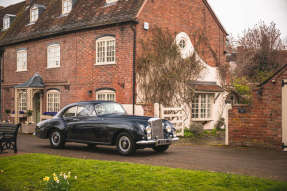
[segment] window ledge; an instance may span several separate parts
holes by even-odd
[[[207,119],[192,119],[192,121],[200,121],[198,122],[203,121],[213,121],[213,120],[209,118]]]
[[[26,26],[30,26],[35,24],[37,22],[31,22],[26,25]]]
[[[58,67],[47,67],[47,70],[56,69],[60,68],[60,66],[56,66]]]
[[[98,66],[111,65],[116,65],[116,63],[97,63],[93,65]]]
[[[17,70],[16,72],[27,72],[29,70],[18,70],[20,71]]]
[[[66,14],[62,14],[56,18],[60,18],[68,16],[70,13],[64,13]]]

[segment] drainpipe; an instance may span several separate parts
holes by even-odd
[[[2,60],[4,53],[3,49],[0,49],[0,121],[2,121],[2,81],[3,83],[2,76],[2,62],[3,58]]]
[[[134,32],[133,47],[133,91],[132,89],[133,93],[133,115],[135,115],[135,110],[136,98],[135,93],[136,95],[136,73],[135,69],[136,59],[136,24],[132,24],[131,27],[132,31]]]

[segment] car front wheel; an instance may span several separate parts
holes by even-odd
[[[117,148],[120,154],[125,155],[130,155],[134,153],[136,149],[135,150],[135,145],[133,140],[131,136],[127,133],[121,133],[118,135],[117,142]]]
[[[51,132],[50,135],[49,140],[50,138],[50,143],[53,148],[63,148],[64,146],[64,138],[62,133],[59,130],[55,130]]]
[[[169,147],[169,145],[164,145],[160,146],[157,146],[153,147],[153,150],[157,152],[165,152]]]

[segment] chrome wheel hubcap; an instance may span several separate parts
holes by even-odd
[[[57,146],[58,145],[60,144],[60,133],[58,132],[53,132],[51,140],[53,145]]]
[[[119,146],[120,150],[124,152],[128,152],[130,150],[131,144],[130,139],[126,136],[122,136],[119,140]]]

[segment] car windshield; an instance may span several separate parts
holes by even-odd
[[[97,104],[95,106],[95,110],[97,114],[97,115],[112,114],[125,114],[126,112],[125,110],[120,104],[112,102],[107,102],[103,103]]]

